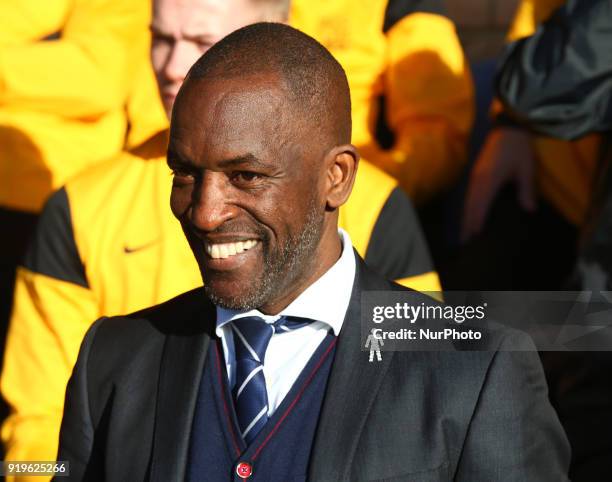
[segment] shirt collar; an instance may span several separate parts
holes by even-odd
[[[224,325],[236,319],[251,316],[257,316],[263,318],[267,323],[272,323],[283,316],[293,316],[307,318],[326,323],[333,331],[335,336],[339,335],[351,297],[356,267],[356,263],[350,236],[344,230],[338,229],[342,243],[342,252],[340,257],[333,266],[318,279],[301,293],[295,300],[277,315],[272,316],[263,314],[256,309],[246,311],[232,310],[217,306],[216,309],[217,313],[216,334],[221,338]]]

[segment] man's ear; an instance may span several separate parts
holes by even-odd
[[[357,149],[353,145],[345,144],[346,145],[337,146],[330,150],[326,156],[325,163],[327,167],[327,191],[326,196],[327,208],[331,210],[336,209],[346,202],[352,190],[358,166],[359,156]]]

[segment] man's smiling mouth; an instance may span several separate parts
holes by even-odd
[[[253,239],[249,240],[230,243],[216,244],[208,243],[204,243],[206,252],[212,259],[224,259],[247,251],[257,245],[260,241]]]

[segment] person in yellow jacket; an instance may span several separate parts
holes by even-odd
[[[290,23],[320,41],[340,62],[346,71],[349,82],[353,107],[353,141],[364,157],[392,175],[417,205],[423,204],[455,182],[464,167],[466,144],[474,114],[473,84],[467,63],[453,24],[445,15],[441,0],[293,0]]]
[[[93,321],[100,316],[131,312],[163,301],[201,284],[199,270],[178,223],[170,212],[171,172],[165,161],[167,130],[152,121],[161,108],[150,66],[133,101],[135,117],[133,127],[145,132],[137,123],[145,121],[150,132],[148,140],[116,159],[99,165],[77,176],[51,197],[44,210],[32,244],[18,272],[15,301],[0,387],[12,410],[2,429],[2,437],[7,449],[7,460],[46,460],[55,458],[65,388],[83,336]],[[362,160],[351,200],[340,213],[340,225],[350,232],[355,247],[371,266],[415,289],[434,292],[440,289],[415,213],[408,199],[391,177]],[[288,0],[255,1],[251,0],[155,0],[152,57],[159,88],[166,110],[170,114],[175,94],[190,66],[208,47],[238,26],[260,20],[284,20],[288,6]]]
[[[127,120],[125,106],[137,67],[147,48],[147,26],[150,16],[150,3],[144,0],[16,0],[0,2],[0,169],[0,312],[0,360],[12,300],[15,271],[44,202],[51,193],[79,171],[116,155],[122,151],[126,136]]]
[[[571,268],[577,239],[577,228],[585,221],[600,144],[599,135],[588,135],[577,141],[570,142],[532,134],[518,126],[501,122],[497,123],[489,134],[472,171],[465,203],[462,236],[464,241],[489,235],[491,225],[503,216],[494,206],[499,206],[500,193],[507,198],[502,201],[506,205],[510,204],[507,185],[514,185],[515,191],[510,194],[516,199],[514,211],[522,220],[520,229],[525,233],[517,239],[517,243],[525,244],[520,257],[527,260],[526,265],[536,263],[539,257],[541,271],[545,271],[548,264],[555,265],[559,271],[550,278],[556,278],[558,285],[554,286],[554,279],[544,280],[533,289],[553,289],[561,284]],[[514,19],[508,33],[508,42],[514,41],[533,34],[539,23],[547,19],[566,0],[523,0],[519,5]],[[511,275],[517,280],[493,286],[481,286],[482,289],[497,289],[526,288],[523,282],[526,273],[517,271]],[[502,104],[494,103],[493,114],[503,120]],[[546,254],[537,255],[538,250]],[[550,264],[546,259],[550,254]]]

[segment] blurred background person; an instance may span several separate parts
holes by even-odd
[[[147,49],[146,26],[149,20],[150,4],[141,0],[21,0],[0,2],[2,26],[0,33],[0,232],[0,359],[10,311],[15,272],[44,202],[49,195],[75,173],[117,154],[125,145],[127,128],[126,103],[136,71],[137,61]],[[0,419],[5,415],[2,407]]]
[[[609,52],[612,41],[612,0],[570,0],[552,14],[533,35],[510,45],[502,61],[496,89],[503,104],[506,124],[520,129],[528,135],[582,142],[600,133],[602,140],[600,148],[592,160],[596,162],[582,167],[593,178],[584,188],[584,200],[589,206],[581,216],[581,238],[572,278],[564,285],[569,289],[586,290],[594,302],[612,287],[612,180],[610,168],[612,152],[612,57]],[[604,351],[574,352],[542,352],[541,356],[548,380],[550,398],[558,413],[572,446],[571,480],[580,482],[609,480],[612,469],[612,386],[610,379],[612,356],[608,329],[598,329],[588,335],[593,347]],[[551,167],[556,159],[563,164],[564,158],[550,159]],[[578,177],[575,182],[579,187],[584,178]]]
[[[600,144],[600,135],[592,134],[571,142],[535,134],[518,125],[505,123],[505,114],[500,104],[493,105],[494,125],[485,142],[471,172],[463,213],[462,238],[466,244],[454,262],[442,269],[445,285],[452,289],[525,289],[548,290],[559,289],[570,274],[575,260],[579,226],[585,221]],[[539,24],[550,16],[555,9],[563,4],[564,0],[522,0],[508,34],[508,40],[513,41],[533,34]]]
[[[190,0],[155,0],[152,26],[151,56],[153,67],[141,61],[137,85],[129,99],[130,131],[142,142],[116,159],[101,164],[78,175],[50,198],[41,217],[33,242],[18,272],[15,303],[7,345],[6,363],[1,380],[2,393],[12,406],[11,414],[3,426],[2,434],[10,460],[46,460],[55,456],[66,383],[74,364],[83,335],[95,319],[101,316],[131,312],[163,301],[202,284],[199,271],[178,224],[169,210],[171,174],[166,164],[167,123],[176,94],[193,62],[222,37],[241,26],[262,20],[286,21],[289,7],[289,0]],[[407,285],[423,291],[436,291],[440,289],[414,210],[394,179],[362,160],[351,200],[340,212],[340,224],[351,233],[356,248],[371,266]]]

